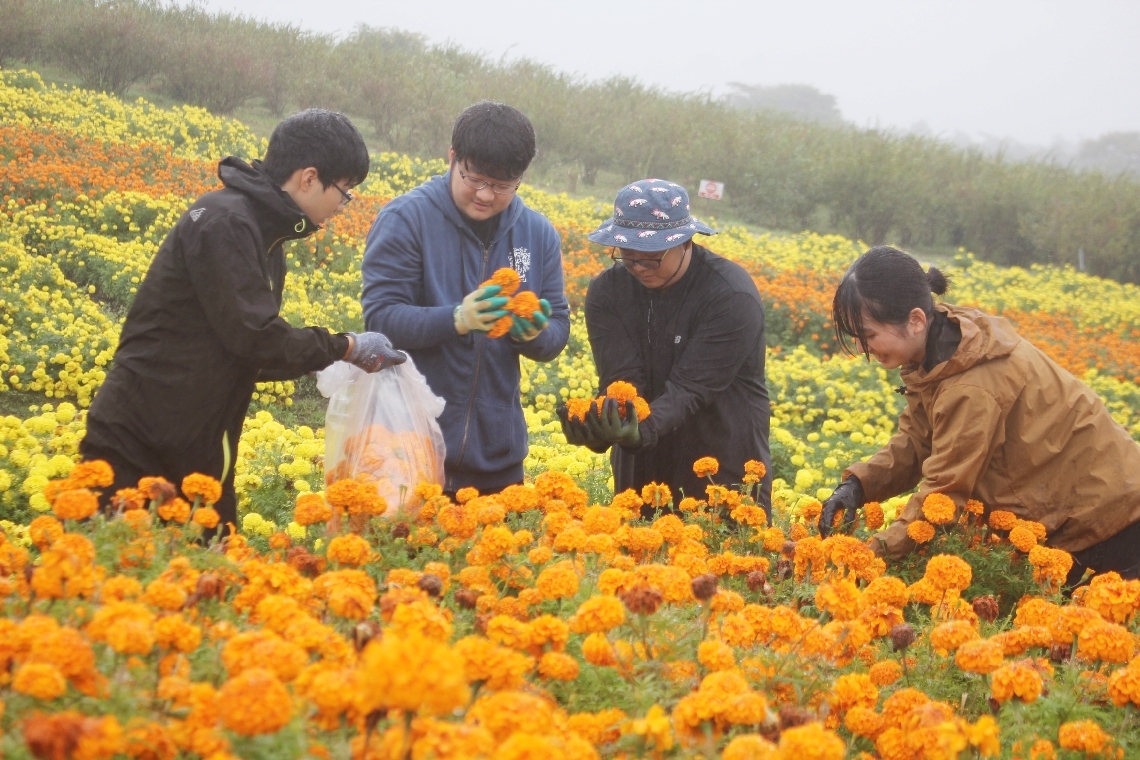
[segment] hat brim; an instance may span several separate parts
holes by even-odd
[[[690,217],[690,222],[682,227],[664,230],[649,230],[618,226],[613,217],[587,236],[592,243],[608,247],[617,247],[632,250],[651,252],[664,251],[690,240],[695,234],[714,235],[718,232],[694,217]]]

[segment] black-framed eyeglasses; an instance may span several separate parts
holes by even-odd
[[[501,183],[491,182],[473,177],[465,172],[460,168],[456,167],[461,179],[466,186],[477,191],[490,187],[495,194],[502,195],[509,195],[515,193],[521,184],[521,179],[514,183]]]
[[[640,257],[636,258],[616,256],[614,252],[616,248],[611,251],[610,258],[616,263],[620,263],[627,268],[638,267],[648,270],[655,270],[659,268],[663,260],[668,255],[669,250],[664,251],[661,256],[656,258],[648,257]]]
[[[355,196],[352,192],[343,190],[339,185],[334,182],[332,184],[338,191],[342,196],[342,205],[346,205],[354,200]]]

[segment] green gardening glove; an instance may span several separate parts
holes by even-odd
[[[641,439],[635,407],[632,401],[627,401],[624,421],[619,412],[618,402],[614,399],[607,398],[596,414],[588,414],[586,420],[591,433],[597,438],[611,444],[632,448],[639,447]]]
[[[521,343],[528,342],[538,336],[548,325],[551,308],[549,301],[545,299],[539,299],[541,310],[533,312],[530,319],[517,316],[513,316],[513,324],[509,332],[510,337],[513,341]]]

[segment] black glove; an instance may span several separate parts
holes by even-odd
[[[555,410],[561,422],[562,431],[570,445],[585,446],[593,449],[601,446],[602,442],[592,434],[587,424],[576,419],[570,419],[566,405],[562,404]]]
[[[821,537],[826,537],[831,531],[836,514],[841,511],[845,513],[843,523],[840,530],[848,529],[856,520],[858,510],[864,505],[864,492],[860,481],[854,476],[850,476],[841,483],[823,505],[819,523],[819,532]]]
[[[395,350],[387,337],[380,332],[367,332],[363,333],[349,333],[353,340],[353,346],[344,359],[367,372],[372,373],[406,362],[408,356],[401,351]]]
[[[596,414],[588,414],[586,419],[590,433],[599,439],[608,443],[633,448],[639,446],[641,442],[636,411],[632,401],[626,401],[626,413],[624,421],[619,412],[618,402],[614,399],[608,397]]]

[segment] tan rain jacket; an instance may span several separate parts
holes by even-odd
[[[961,327],[961,342],[951,358],[926,372],[920,368],[902,372],[908,405],[899,418],[899,429],[884,449],[844,472],[860,478],[867,501],[881,501],[919,486],[894,523],[876,534],[890,556],[905,554],[916,546],[906,533],[908,523],[922,518],[921,506],[928,493],[941,492],[952,498],[960,509],[971,498],[981,501],[988,511],[1003,510],[1045,524],[1048,544],[1073,553],[1107,539],[1140,519],[1140,446],[1113,420],[1097,394],[1016,333],[1006,320],[974,309],[942,304],[935,306]]]

